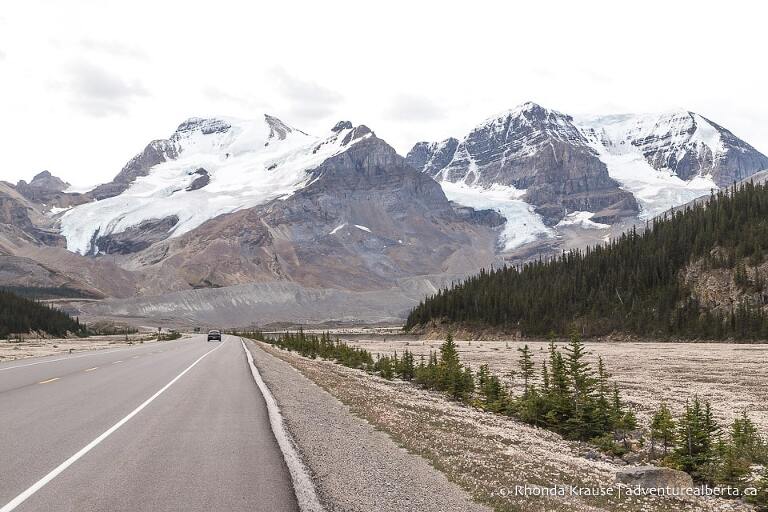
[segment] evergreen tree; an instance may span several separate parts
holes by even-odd
[[[673,446],[675,441],[675,422],[672,413],[664,401],[659,408],[653,415],[650,428],[651,442],[651,453],[653,458],[655,455],[656,443],[660,443],[662,448],[662,456],[667,457],[669,448]]]
[[[610,385],[609,381],[610,375],[606,369],[602,357],[598,355],[598,360],[597,387],[595,405],[595,422],[597,429],[603,432],[612,430],[614,426],[611,420],[610,391]]]
[[[572,433],[573,437],[580,439],[589,439],[598,433],[601,429],[596,425],[594,395],[596,380],[589,364],[585,359],[587,353],[579,335],[574,330],[568,345],[565,349],[566,355],[565,360],[567,373],[571,388],[571,399],[574,411],[568,421],[567,429]]]
[[[734,420],[731,426],[730,433],[730,441],[737,455],[751,461],[762,464],[768,462],[768,453],[765,441],[759,433],[757,427],[747,415],[746,411],[743,411],[741,415]]]
[[[531,383],[535,373],[535,366],[532,360],[531,352],[527,344],[523,347],[517,349],[520,353],[519,364],[524,383],[524,392],[527,396],[529,392]]]
[[[415,376],[416,370],[413,353],[406,349],[400,362],[398,370],[398,375],[402,380],[409,381],[413,380]]]
[[[748,496],[746,499],[749,503],[756,506],[759,511],[763,512],[768,511],[768,465],[763,468],[763,469],[754,486],[757,492],[756,496]]]
[[[696,395],[692,402],[687,402],[684,413],[678,421],[678,435],[679,444],[675,452],[675,457],[679,468],[691,474],[696,478],[703,479],[711,478],[707,471],[716,455],[714,448],[717,441],[716,437],[718,430],[717,424],[712,417],[711,410],[708,403],[703,404]]]

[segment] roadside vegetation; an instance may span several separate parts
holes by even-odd
[[[745,498],[761,510],[768,510],[768,441],[744,411],[726,430],[714,419],[709,403],[692,395],[683,411],[677,417],[664,402],[660,404],[648,429],[640,428],[630,405],[625,403],[601,357],[595,366],[586,361],[587,351],[578,334],[572,333],[569,341],[563,348],[550,341],[547,360],[537,369],[527,345],[519,348],[518,367],[511,373],[524,384],[522,393],[513,394],[499,377],[482,364],[475,372],[460,361],[453,337],[449,334],[439,350],[417,360],[408,349],[399,355],[375,357],[366,349],[351,346],[327,333],[312,335],[300,331],[268,336],[258,331],[234,333],[240,336],[256,339],[312,359],[330,360],[347,367],[362,370],[389,380],[397,378],[425,389],[442,392],[450,399],[493,413],[509,416],[529,424],[559,433],[565,438],[589,443],[608,455],[619,457],[640,452],[646,461],[688,472],[700,484],[757,489],[758,495]]]
[[[98,321],[88,325],[88,332],[92,335],[129,335],[138,333],[138,329],[128,324],[120,324],[110,321]]]
[[[642,234],[633,229],[607,244],[568,252],[548,261],[541,260],[518,266],[487,270],[425,300],[410,312],[405,328],[410,329],[442,324],[470,329],[494,329],[530,336],[554,334],[562,336],[575,329],[584,335],[593,336],[622,332],[645,336],[671,335],[687,338],[752,340],[768,338],[768,316],[764,310],[767,280],[760,268],[768,253],[768,185],[748,183],[713,195],[707,201],[652,221]],[[691,264],[699,264],[706,270],[728,269],[742,295],[729,308],[717,310],[703,306],[681,275]]]
[[[86,324],[81,324],[77,318],[73,318],[63,312],[38,302],[21,297],[11,292],[0,290],[0,338],[16,337],[20,338],[22,334],[33,332],[43,332],[52,336],[62,337],[72,334],[79,336],[88,336],[88,330]]]
[[[183,336],[182,335],[181,333],[177,331],[170,331],[172,332],[162,333],[158,334],[158,338],[157,336],[158,341],[170,341],[174,340],[179,339]]]

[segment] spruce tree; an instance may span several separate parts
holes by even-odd
[[[660,443],[662,448],[662,456],[667,457],[669,448],[673,446],[675,441],[675,423],[673,415],[665,402],[662,402],[659,408],[653,415],[650,427],[651,443],[651,453],[654,458],[655,454],[656,443]]]
[[[523,347],[517,349],[520,353],[519,362],[520,369],[524,382],[524,393],[526,396],[529,392],[531,383],[535,373],[535,366],[532,360],[531,352],[527,344]]]
[[[568,420],[567,428],[573,437],[580,439],[588,439],[600,432],[600,427],[596,424],[594,396],[596,380],[589,364],[585,359],[587,352],[578,333],[573,332],[569,343],[565,350],[566,354],[565,361],[568,378],[571,388],[571,396],[574,412]]]

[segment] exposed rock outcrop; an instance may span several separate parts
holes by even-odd
[[[110,254],[128,254],[138,252],[147,248],[156,242],[166,239],[170,234],[173,227],[178,223],[179,219],[177,216],[170,216],[162,219],[153,219],[145,221],[136,226],[130,227],[122,232],[109,234],[104,236],[97,237],[95,241],[95,248],[99,253]]]
[[[672,469],[663,467],[651,466],[637,466],[633,467],[628,467],[617,472],[615,482],[630,486],[639,486],[645,489],[689,489],[693,487],[693,481],[690,475],[682,471]]]
[[[200,168],[193,173],[199,176],[193,180],[193,181],[186,189],[186,191],[191,191],[198,190],[206,186],[210,183],[210,175],[204,168]]]

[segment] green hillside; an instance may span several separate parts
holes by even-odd
[[[606,245],[566,253],[555,259],[486,271],[425,300],[410,313],[405,328],[411,329],[436,323],[473,328],[493,328],[507,332],[518,332],[525,336],[545,335],[552,332],[563,336],[574,328],[590,336],[621,332],[647,336],[669,335],[692,338],[721,339],[731,337],[738,339],[768,338],[768,316],[763,310],[765,299],[764,261],[768,247],[768,187],[749,183],[713,195],[705,202],[656,220],[641,233],[633,230]],[[683,272],[694,264],[705,273],[729,276],[740,295],[724,308],[705,303],[696,291],[696,283],[683,279]]]
[[[85,334],[85,327],[79,321],[60,311],[34,301],[24,298],[5,290],[0,290],[0,338],[4,338],[11,334],[27,333],[34,331],[40,331],[55,336],[65,336],[68,332],[72,333]]]

